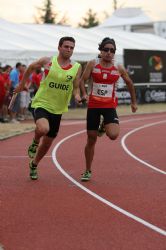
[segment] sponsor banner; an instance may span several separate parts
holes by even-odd
[[[144,50],[124,49],[124,64],[130,76],[134,83],[148,83],[160,85],[160,83],[165,83],[166,85],[166,51]]]
[[[154,103],[165,102],[166,104],[166,88],[136,88],[137,103],[141,104],[146,103]],[[126,89],[117,89],[116,94],[116,95],[118,99],[118,104],[129,104],[131,103],[131,99],[129,91]]]
[[[166,102],[166,89],[146,89],[143,94],[143,97],[145,98],[143,98],[145,103],[151,103]]]
[[[116,95],[118,99],[118,104],[130,104],[131,103],[131,99],[130,94],[128,91],[129,90],[123,89],[117,89],[116,91]]]

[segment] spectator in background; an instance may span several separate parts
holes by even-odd
[[[19,76],[22,68],[22,64],[19,62],[17,62],[15,67],[11,70],[10,75],[11,86],[10,91],[11,96],[13,93],[13,92],[18,85],[19,83]],[[20,109],[20,93],[18,93],[15,101],[11,111],[10,112],[11,121],[9,122],[14,123],[18,123],[20,122],[16,120],[16,116],[18,113]]]
[[[31,83],[30,77],[25,84],[24,89],[20,94],[20,111],[18,116],[18,120],[21,121],[25,120],[26,112],[28,108],[30,101],[30,94],[29,90]],[[19,77],[19,83],[22,80],[24,73],[26,69],[26,65],[22,65],[21,71]]]
[[[33,91],[33,95],[35,95],[40,85],[40,83],[42,79],[42,70],[41,69],[37,69],[32,73],[31,78],[31,84],[32,82],[31,88],[33,88],[34,92]]]
[[[11,98],[10,91],[11,83],[9,75],[11,70],[12,70],[12,67],[10,65],[6,65],[3,69],[3,77],[5,81],[5,96],[2,108],[3,120],[3,122],[7,122],[9,121],[8,116],[8,106],[10,102]]]
[[[31,85],[29,90],[30,94],[30,103],[28,109],[33,115],[33,110],[34,110],[31,106],[31,104],[32,100],[36,93],[39,88],[40,84],[41,80],[42,82],[43,73],[41,69],[36,69],[31,75]]]
[[[0,122],[3,122],[3,116],[2,109],[4,101],[5,95],[5,80],[3,76],[3,69],[4,68],[0,67]]]

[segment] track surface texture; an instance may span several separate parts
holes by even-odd
[[[27,156],[27,148],[31,141],[33,136],[32,132],[9,138],[0,142],[1,188],[1,244],[3,250],[166,250],[166,244],[166,183],[165,179],[166,169],[166,113],[136,115],[119,117],[121,130],[119,138],[115,141],[110,141],[106,135],[98,139],[92,168],[92,179],[87,183],[81,183],[80,177],[85,168],[84,159],[84,147],[86,143],[86,121],[62,121],[62,125],[58,136],[55,140],[50,151],[40,163],[38,168],[39,178],[36,182],[29,179],[29,160]]]

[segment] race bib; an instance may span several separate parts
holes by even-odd
[[[93,96],[106,97],[112,97],[113,89],[113,85],[107,84],[102,84],[94,83],[93,86],[92,94]]]

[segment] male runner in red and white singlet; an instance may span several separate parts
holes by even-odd
[[[91,176],[91,167],[94,155],[95,145],[97,140],[98,130],[100,122],[100,117],[103,115],[106,134],[111,140],[115,140],[119,134],[119,121],[116,109],[118,102],[116,94],[116,84],[121,76],[127,86],[131,96],[131,106],[132,112],[136,112],[137,108],[135,90],[132,81],[123,66],[119,65],[114,67],[114,57],[116,50],[116,45],[114,40],[106,37],[102,41],[99,45],[99,49],[100,53],[99,58],[88,62],[81,78],[80,82],[80,86],[82,93],[84,99],[88,100],[87,121],[87,143],[85,147],[86,169],[81,178],[82,181],[88,181]],[[85,83],[88,79],[92,79],[91,93],[88,98],[85,88]]]

